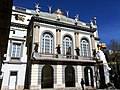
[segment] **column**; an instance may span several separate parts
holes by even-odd
[[[39,40],[39,29],[40,27],[38,23],[36,23],[34,27],[34,51],[37,52],[38,52]]]
[[[34,85],[38,85],[38,66],[40,65],[36,64],[33,64],[35,65],[32,65],[31,78],[31,86]]]
[[[35,24],[34,29],[34,43],[38,43],[39,41],[39,28],[40,28],[39,24]]]
[[[62,65],[57,65],[57,85],[56,83],[55,88],[61,88],[65,86],[62,84]]]
[[[91,38],[92,50],[95,50],[95,45],[94,34],[93,35],[92,33]]]
[[[76,87],[80,87],[78,86],[82,87],[80,86],[81,78],[83,78],[82,75],[83,70],[82,72],[82,66],[78,65],[77,67],[78,79],[78,85],[77,83]]]
[[[75,42],[76,48],[79,48],[79,44],[78,37],[79,33],[77,32],[75,32]]]
[[[95,44],[94,34],[92,33],[91,37],[90,35],[91,39],[92,51],[92,55],[94,59],[96,57],[96,53]]]
[[[57,47],[56,47],[58,55],[59,54],[61,54],[60,46],[61,42],[61,30],[60,29],[56,29],[56,39]]]
[[[61,30],[60,29],[56,29],[56,32],[57,36],[56,34],[57,38],[56,36],[57,44],[58,45],[60,45],[61,35]]]
[[[77,56],[79,56],[80,55],[79,50],[79,42],[78,37],[79,39],[79,33],[77,32],[75,32],[75,42],[76,50],[75,48]]]

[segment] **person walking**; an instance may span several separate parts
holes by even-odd
[[[84,90],[84,85],[85,83],[82,77],[81,79],[81,84],[82,90]]]

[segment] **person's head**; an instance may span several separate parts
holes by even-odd
[[[97,45],[98,50],[102,49],[101,48],[101,44],[100,43],[98,44]]]
[[[83,80],[83,78],[80,79]]]

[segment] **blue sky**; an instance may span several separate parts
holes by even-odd
[[[97,18],[97,22],[99,33],[99,37],[101,38],[100,42],[104,43],[109,44],[110,40],[119,40],[120,42],[120,0],[13,0],[13,5],[22,7],[30,9],[35,9],[35,3],[39,3],[40,7],[41,7],[41,11],[49,12],[48,11],[48,6],[52,6],[52,12],[54,12],[57,8],[61,8],[61,9],[66,15],[66,11],[69,11],[69,17],[73,19],[76,14],[79,14],[79,20],[85,22],[89,23],[90,20],[94,18],[95,15]]]

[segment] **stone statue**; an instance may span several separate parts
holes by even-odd
[[[59,54],[61,54],[60,46],[59,44],[57,48],[56,46],[57,52]]]
[[[39,47],[38,43],[35,43],[34,51],[37,52],[38,52],[38,47]]]
[[[75,24],[77,25],[79,17],[78,13],[75,17]]]
[[[98,50],[97,53],[96,57],[97,55],[97,59],[98,59],[102,60],[106,70],[107,71],[111,70],[111,68],[109,67],[104,54],[102,50]]]
[[[38,14],[40,11],[41,6],[40,8],[39,6],[39,2],[37,5],[35,2],[36,7],[35,5],[36,11]]]
[[[71,47],[69,47],[67,53],[66,52],[67,58],[71,58]]]
[[[48,6],[49,12],[50,14],[52,10],[52,6]]]
[[[67,18],[69,15],[69,11],[66,11]]]
[[[97,59],[103,61],[103,65],[105,77],[106,84],[110,82],[109,79],[109,71],[112,69],[109,67],[104,54],[102,50],[101,45],[98,45],[98,50],[96,56]]]

